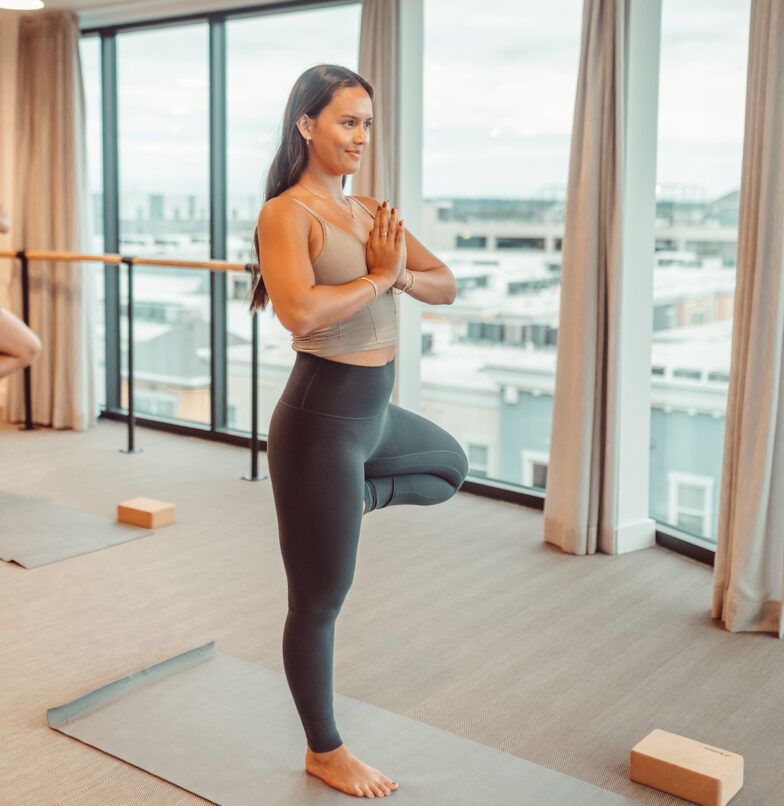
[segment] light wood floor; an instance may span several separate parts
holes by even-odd
[[[444,505],[429,508],[397,507],[372,513],[364,521],[356,577],[337,625],[335,687],[341,693],[461,735],[650,804],[679,804],[680,800],[628,781],[628,750],[655,727],[669,730],[745,755],[746,784],[732,806],[781,806],[784,802],[784,645],[769,634],[731,634],[710,619],[712,570],[657,547],[623,556],[570,557],[542,543],[542,513],[462,493]],[[280,638],[287,605],[270,484],[242,482],[249,456],[241,449],[140,429],[140,455],[122,455],[123,426],[103,422],[88,432],[21,431],[6,425],[0,427],[0,489],[113,518],[117,502],[140,495],[176,502],[179,521],[148,538],[32,570],[0,562],[0,803],[11,806],[185,804],[205,801],[47,727],[45,711],[121,676],[215,639],[217,650],[282,673]],[[385,770],[405,787],[405,771]]]

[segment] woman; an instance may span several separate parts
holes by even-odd
[[[354,756],[344,746],[335,724],[332,702],[332,669],[335,620],[353,579],[361,519],[365,512],[396,504],[434,504],[452,497],[469,469],[463,450],[447,432],[425,419],[389,403],[395,372],[396,315],[392,289],[431,304],[450,304],[457,295],[452,272],[406,231],[397,210],[368,197],[344,197],[345,176],[356,172],[370,139],[373,88],[353,71],[329,64],[307,70],[294,85],[284,114],[282,142],[269,170],[265,203],[259,217],[255,240],[261,270],[253,289],[253,308],[263,308],[270,299],[279,321],[291,332],[297,359],[270,422],[267,453],[288,587],[289,610],[282,641],[285,673],[307,737],[306,769],[332,786],[356,797],[384,797],[398,785]]]
[[[9,311],[0,308],[0,379],[12,373],[25,368],[34,362],[41,350],[41,343],[35,333],[21,320]],[[0,203],[0,234],[8,233],[10,227],[10,219],[7,210]]]

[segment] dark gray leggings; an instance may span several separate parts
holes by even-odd
[[[394,361],[380,367],[346,364],[298,352],[289,380],[273,413],[269,429],[267,455],[278,521],[280,545],[288,581],[288,613],[283,636],[283,656],[286,675],[311,750],[324,753],[342,745],[333,714],[332,677],[335,621],[353,580],[364,498],[367,511],[397,504],[434,505],[455,495],[468,471],[468,461],[461,447],[449,433],[428,420],[388,402],[394,380]]]

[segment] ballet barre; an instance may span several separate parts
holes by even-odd
[[[35,250],[0,250],[0,258],[20,260],[21,266],[23,319],[29,327],[29,261],[96,262],[119,268],[124,264],[127,268],[128,292],[127,312],[128,358],[128,379],[127,448],[122,451],[128,454],[138,452],[135,446],[134,385],[133,358],[133,266],[162,266],[186,269],[205,269],[211,271],[234,271],[251,272],[258,267],[253,264],[234,263],[222,260],[196,261],[138,257],[124,257],[118,254],[92,255],[59,251]],[[251,385],[251,434],[249,442],[251,453],[251,472],[243,479],[255,481],[267,478],[258,474],[258,322],[257,311],[252,311],[251,316]],[[33,430],[30,366],[24,369],[25,430]]]

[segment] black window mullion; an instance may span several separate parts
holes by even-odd
[[[103,219],[104,253],[119,253],[119,185],[118,162],[118,121],[116,39],[115,33],[102,33],[101,39],[102,152],[103,156]],[[106,409],[111,410],[119,409],[121,404],[120,387],[120,320],[119,267],[107,264],[104,268],[105,290],[105,391]]]
[[[210,150],[210,238],[212,259],[225,260],[227,256],[227,239],[226,204],[227,188],[226,155],[226,23],[224,18],[210,18],[209,35],[210,80],[209,85]],[[227,280],[225,272],[212,271],[210,275],[211,307],[211,425],[212,431],[225,430],[227,423]]]

